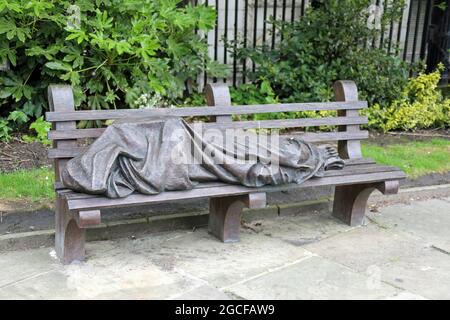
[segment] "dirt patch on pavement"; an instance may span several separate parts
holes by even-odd
[[[24,170],[43,167],[44,166],[49,166],[51,163],[47,156],[47,147],[38,142],[30,143],[26,143],[20,140],[18,136],[14,136],[10,142],[0,142],[0,172],[10,172],[20,170]]]
[[[402,182],[402,187],[406,188],[415,187],[419,187],[435,185],[449,184],[450,182],[450,172],[447,172],[443,173],[434,173],[421,176],[415,179],[407,179]]]

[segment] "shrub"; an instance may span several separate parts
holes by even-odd
[[[238,105],[271,104],[279,103],[279,99],[272,88],[270,82],[267,80],[263,80],[260,85],[250,84],[244,84],[237,88],[231,88],[231,94],[232,102]],[[249,115],[243,115],[237,116],[238,119],[255,120],[281,119],[298,118],[316,118],[321,117],[336,116],[336,111],[321,111],[319,112],[309,111],[299,112],[268,113]],[[333,128],[329,126],[324,126],[319,129],[326,131],[328,131]],[[305,130],[309,130],[309,128],[305,128]]]
[[[35,142],[39,142],[45,145],[51,145],[51,141],[48,138],[48,132],[50,131],[51,127],[51,123],[47,122],[43,119],[43,116],[41,116],[29,126],[29,129],[34,131],[36,134],[36,136],[24,135],[22,137],[24,141],[30,143]]]
[[[368,101],[369,105],[373,105],[376,103],[383,107],[388,105],[400,95],[408,80],[409,74],[411,70],[419,70],[420,65],[410,66],[400,58],[396,56],[386,54],[384,50],[376,49],[371,50],[363,50],[352,53],[350,53],[348,63],[340,69],[338,79],[351,79],[357,84],[359,92],[360,99]]]
[[[243,84],[238,88],[231,88],[230,92],[232,101],[238,105],[249,105],[265,103],[266,104],[271,104],[278,103],[278,99],[275,94],[271,86],[269,81],[263,79],[258,86],[254,84]]]
[[[0,62],[7,58],[12,66],[12,71],[0,74],[0,110],[4,117],[10,110],[20,110],[29,117],[39,118],[46,107],[45,90],[50,83],[63,82],[71,84],[74,88],[77,108],[84,109],[123,108],[132,106],[143,93],[159,95],[169,102],[177,101],[184,94],[186,81],[204,71],[213,76],[224,77],[226,68],[208,59],[207,44],[194,30],[207,31],[214,27],[216,11],[206,6],[182,6],[180,0],[112,0],[106,1],[78,0],[74,1],[28,0],[9,0],[0,2]]]
[[[392,130],[403,130],[422,129],[432,127],[439,127],[450,126],[450,99],[444,99],[441,92],[437,87],[440,79],[443,67],[441,64],[436,71],[428,74],[423,73],[419,74],[417,78],[411,78],[398,98],[393,101],[391,105],[383,108],[378,104],[371,106],[368,111],[370,126],[382,130],[386,132]]]
[[[0,118],[0,141],[9,141],[11,138],[10,133],[12,130],[9,125],[7,120]]]
[[[265,46],[244,48],[239,46],[235,53],[237,57],[251,60],[257,64],[256,72],[249,72],[248,76],[256,87],[256,92],[263,82],[269,80],[271,87],[281,102],[291,102],[329,101],[333,99],[332,85],[334,81],[341,79],[350,79],[356,82],[361,92],[361,98],[366,99],[372,104],[376,102],[383,106],[388,104],[399,95],[407,81],[410,67],[398,57],[389,54],[382,48],[373,48],[371,44],[373,39],[380,35],[380,30],[368,26],[370,0],[320,0],[317,9],[309,8],[304,16],[293,24],[276,21],[272,21],[275,25],[278,33],[282,35],[283,40],[272,50]],[[384,13],[381,26],[400,16],[404,6],[404,1],[392,1]]]

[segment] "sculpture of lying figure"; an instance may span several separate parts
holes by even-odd
[[[63,186],[79,192],[104,195],[111,198],[125,197],[134,192],[145,194],[155,194],[168,190],[184,190],[193,188],[199,182],[219,181],[232,184],[240,184],[250,187],[257,187],[290,183],[300,183],[314,176],[322,176],[326,170],[343,168],[344,163],[333,148],[312,145],[298,138],[279,136],[265,136],[242,131],[236,132],[210,130],[202,133],[195,129],[196,124],[190,126],[182,118],[172,117],[132,119],[118,121],[109,126],[99,138],[83,153],[69,161],[62,175]]]

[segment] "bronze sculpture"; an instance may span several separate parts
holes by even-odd
[[[332,147],[317,147],[298,138],[281,136],[269,136],[241,131],[224,132],[216,130],[205,133],[177,117],[154,117],[141,119],[126,119],[112,124],[105,131],[85,152],[70,160],[62,174],[62,180],[65,186],[76,191],[91,194],[100,194],[112,198],[125,197],[134,192],[146,194],[155,194],[168,190],[185,190],[194,188],[197,183],[215,181],[254,187],[292,183],[300,183],[314,176],[322,176],[325,170],[343,168],[344,164]]]

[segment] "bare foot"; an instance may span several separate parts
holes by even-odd
[[[329,147],[325,147],[323,150],[323,154],[325,163],[324,164],[324,168],[326,171],[329,170],[336,170],[343,169],[345,165],[343,160],[339,157],[338,153],[335,148]]]

